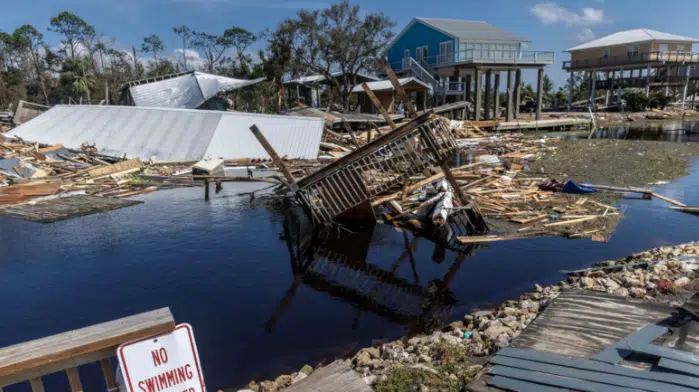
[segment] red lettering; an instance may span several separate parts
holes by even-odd
[[[168,383],[168,387],[179,384],[179,380],[178,382],[175,377],[176,373],[176,372],[174,369],[167,372],[166,371]]]
[[[181,367],[177,369],[178,376],[180,380],[183,380],[180,382],[183,382],[187,380],[187,377],[185,372],[184,367]]]
[[[146,380],[145,381],[147,387],[148,392],[156,392],[155,379],[156,378],[152,377]]]
[[[153,362],[153,363],[155,367],[159,366],[168,362],[168,356],[167,351],[163,348],[158,349],[160,350],[152,351],[151,354]]]
[[[145,387],[145,383],[144,381],[140,381],[138,384],[138,387],[144,392],[148,392]]]
[[[188,364],[184,366],[185,372],[187,376],[187,379],[190,380],[193,378],[193,374],[191,370],[191,366],[192,365]]]
[[[167,375],[164,373],[157,375],[159,387],[159,390],[167,388]]]

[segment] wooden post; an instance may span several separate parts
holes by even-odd
[[[462,206],[469,204],[469,200],[461,189],[456,179],[453,175],[447,163],[442,163],[441,168],[445,177],[453,189]]]
[[[494,110],[493,119],[496,121],[499,115],[500,99],[499,93],[500,83],[501,72],[500,71],[496,71],[494,78]]]
[[[30,383],[32,391],[33,392],[45,392],[45,391],[41,377],[36,377],[38,378],[34,378],[30,379]]]
[[[377,97],[376,97],[366,83],[363,83],[362,86],[366,94],[370,99],[374,105],[379,111],[384,118],[384,119],[392,129],[396,129],[396,126],[391,117],[386,110],[381,104]]]
[[[82,392],[82,387],[78,372],[78,370],[76,367],[72,367],[66,370],[71,390],[71,392]]]
[[[270,156],[276,166],[280,169],[287,180],[292,191],[296,192],[298,189],[296,182],[294,178],[282,160],[278,155],[274,149],[269,143],[256,125],[252,125],[250,129],[259,142]]]
[[[490,120],[490,109],[491,109],[490,105],[491,85],[491,81],[492,71],[490,70],[486,70],[485,81],[485,110],[484,117],[485,121]]]
[[[349,133],[351,140],[353,143],[357,148],[361,147],[356,136],[351,128],[347,122],[343,122],[343,123],[345,130]]]
[[[210,189],[208,177],[204,179],[205,195],[205,201],[209,201],[210,197]]]
[[[108,392],[112,392],[116,391],[117,386],[115,376],[111,364],[109,357],[104,359],[100,360],[100,363],[103,374],[105,380],[105,384]]]
[[[507,74],[507,100],[506,117],[506,121],[512,121],[514,116],[513,105],[513,76],[513,71],[508,69]]]
[[[515,75],[515,95],[514,100],[515,98],[514,107],[514,118],[518,118],[520,113],[521,93],[521,69],[517,69]]]
[[[537,81],[537,96],[536,119],[537,121],[541,119],[541,115],[543,100],[543,78],[544,72],[543,68],[539,68],[537,74],[538,74]]]
[[[388,62],[382,58],[381,63],[389,79],[393,85],[399,99],[403,102],[407,109],[409,117],[413,118],[417,117],[417,112],[414,106],[409,97],[403,88]]]
[[[475,99],[474,120],[479,121],[481,117],[482,93],[482,71],[479,69],[476,70],[475,85]]]

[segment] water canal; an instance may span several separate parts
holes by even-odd
[[[390,305],[373,307],[340,287],[356,287],[356,274],[317,270],[327,276],[323,281],[295,279],[289,251],[283,237],[284,209],[265,193],[249,196],[247,185],[227,184],[223,192],[204,203],[201,190],[188,188],[159,192],[139,197],[145,204],[116,211],[45,225],[0,217],[0,309],[4,309],[0,330],[0,347],[166,306],[170,307],[177,321],[193,324],[209,390],[242,385],[255,376],[270,376],[297,371],[302,365],[347,354],[378,339],[403,336],[410,322],[400,315],[425,304],[400,301],[393,310]],[[415,258],[414,268],[405,258],[406,238],[392,227],[379,225],[373,232],[343,240],[345,254],[355,263],[365,263],[388,272],[395,269],[397,287],[440,286],[454,302],[442,309],[450,319],[458,319],[472,308],[493,305],[531,289],[535,283],[546,284],[563,279],[560,270],[586,267],[593,262],[619,258],[647,248],[696,240],[697,217],[669,210],[663,201],[621,200],[626,216],[608,243],[550,238],[498,243],[478,250],[467,260],[448,250],[437,249],[434,243],[407,235]],[[699,158],[690,161],[691,174],[670,184],[657,186],[658,192],[691,205],[699,205]],[[83,377],[86,391],[98,387],[99,377]],[[68,382],[58,376],[45,379],[46,384]],[[9,391],[28,390],[28,384],[5,389]],[[98,365],[80,372],[98,372]]]

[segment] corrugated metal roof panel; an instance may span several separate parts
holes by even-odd
[[[521,38],[515,34],[499,28],[482,21],[475,21],[451,19],[429,18],[415,18],[418,20],[457,38],[460,40],[471,41],[491,41],[530,42]]]
[[[392,90],[394,89],[392,82],[389,80],[382,80],[384,81],[370,82],[366,83],[371,91]],[[430,86],[418,79],[413,77],[408,78],[402,78],[398,79],[401,86],[404,86],[411,82],[414,82],[424,86],[426,88],[431,88]],[[352,90],[353,93],[362,92],[364,91],[362,85],[357,85]]]
[[[260,83],[267,78],[262,78],[251,80],[236,79],[198,72],[187,74],[163,80],[128,87],[136,106],[149,107],[184,108],[193,109],[198,107],[205,101],[213,97],[219,92],[228,91]]]
[[[319,146],[324,128],[324,120],[304,117],[277,116],[231,112],[227,112],[222,118],[207,150],[205,155],[217,158],[236,159],[246,158],[259,159],[268,159],[269,156],[251,132],[250,127],[255,123],[280,157],[296,159],[316,159],[319,151]]]
[[[201,90],[196,78],[193,74],[189,74],[173,78],[130,87],[129,90],[136,106],[143,107],[189,108],[195,108],[204,102],[205,98]]]
[[[323,121],[318,119],[213,111],[162,108],[146,108],[119,106],[76,106],[58,105],[32,120],[10,131],[7,136],[18,136],[26,140],[46,144],[61,143],[69,149],[79,149],[82,143],[94,144],[101,154],[120,157],[138,157],[147,161],[153,157],[160,161],[197,161],[208,155],[229,159],[260,158],[268,157],[248,128],[253,124],[257,124],[280,155],[295,158],[316,159],[323,130]]]
[[[566,51],[574,51],[595,48],[635,43],[653,41],[669,41],[691,43],[699,42],[698,39],[689,37],[666,33],[661,32],[649,29],[635,29],[615,33],[596,39],[569,49]]]

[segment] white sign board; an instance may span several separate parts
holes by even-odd
[[[117,353],[127,392],[206,392],[197,350],[191,326],[187,324],[181,324],[176,327],[173,332],[130,343],[123,344],[118,348]]]

